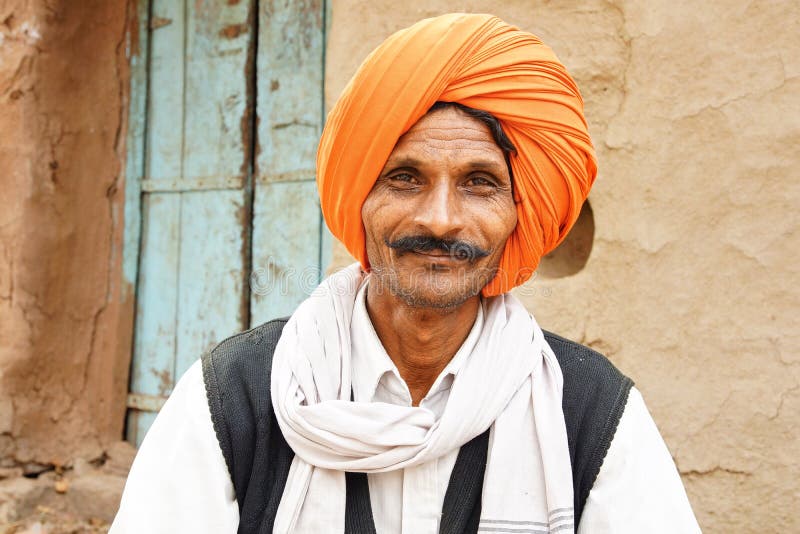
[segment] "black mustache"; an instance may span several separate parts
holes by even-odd
[[[407,236],[391,242],[385,238],[385,244],[392,249],[402,252],[426,252],[436,250],[440,250],[457,259],[472,261],[488,256],[490,252],[477,246],[464,241],[456,240],[439,239],[429,236]]]

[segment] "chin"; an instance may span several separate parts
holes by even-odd
[[[457,307],[479,294],[484,284],[470,284],[468,280],[452,275],[456,273],[428,273],[428,277],[418,275],[409,279],[395,278],[389,287],[393,294],[405,302],[408,306],[418,308],[428,308],[444,310],[452,309]]]
[[[380,287],[384,288],[394,297],[402,301],[410,307],[446,310],[456,308],[479,294],[483,288],[493,277],[496,270],[484,266],[466,265],[444,268],[440,265],[396,265],[379,267],[373,266],[372,271],[373,275],[380,279]]]
[[[445,311],[457,308],[476,295],[471,295],[449,294],[445,295],[439,294],[432,294],[422,291],[416,291],[412,292],[402,292],[395,295],[404,301],[410,308],[431,309]]]

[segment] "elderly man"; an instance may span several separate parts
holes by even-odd
[[[366,59],[329,116],[318,151],[318,183],[323,214],[330,229],[360,262],[326,279],[289,319],[276,320],[222,342],[184,375],[151,429],[134,464],[112,532],[303,533],[590,533],[699,532],[671,456],[632,383],[596,352],[541,330],[529,312],[507,291],[529,279],[541,257],[562,240],[574,222],[597,173],[578,88],[551,50],[534,37],[490,16],[453,14],[425,20],[390,37]]]

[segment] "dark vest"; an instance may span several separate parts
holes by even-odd
[[[272,355],[287,319],[277,319],[226,339],[202,357],[204,379],[214,428],[232,479],[240,513],[239,534],[270,534],[294,454],[281,433],[271,405],[270,380]],[[584,504],[597,476],[614,435],[633,382],[622,374],[600,353],[545,331],[546,339],[556,355],[564,375],[563,407],[573,474],[575,525],[576,531]],[[460,448],[445,497],[440,526],[441,534],[477,533],[480,514],[480,501],[489,435],[488,430]],[[345,533],[375,533],[367,480],[364,473],[346,473],[347,492],[345,518]]]

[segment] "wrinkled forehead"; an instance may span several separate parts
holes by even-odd
[[[504,152],[496,141],[488,125],[476,118],[470,116],[454,107],[434,109],[421,118],[404,134],[398,139],[384,167],[397,165],[409,160],[443,160],[468,161],[478,159],[484,160],[486,164],[505,165],[506,161]]]

